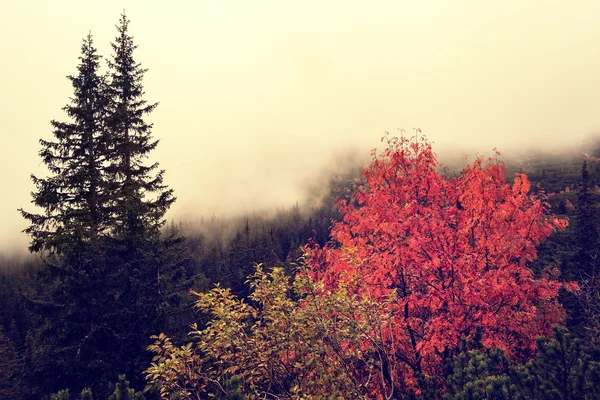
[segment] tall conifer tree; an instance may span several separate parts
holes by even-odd
[[[111,275],[109,279],[114,282],[111,295],[115,299],[114,312],[106,317],[111,321],[122,364],[121,372],[125,373],[135,387],[140,384],[141,373],[147,361],[146,346],[150,344],[149,336],[157,332],[160,327],[169,325],[173,316],[171,312],[178,303],[185,292],[178,283],[182,277],[181,262],[184,256],[180,240],[173,238],[165,240],[161,237],[161,228],[165,222],[165,213],[174,201],[173,191],[164,184],[164,170],[160,170],[157,163],[150,163],[146,161],[159,142],[152,137],[152,124],[144,120],[156,107],[158,103],[149,103],[144,97],[143,78],[146,71],[134,58],[134,52],[137,47],[129,31],[129,20],[123,13],[117,26],[118,33],[112,45],[113,55],[108,61],[109,73],[107,125],[111,138],[112,156],[107,170],[112,184],[111,212],[113,239],[107,250],[108,269]]]
[[[45,178],[31,176],[36,188],[32,195],[34,204],[43,209],[43,214],[31,213],[20,209],[21,214],[32,223],[25,231],[32,237],[30,251],[47,251],[55,255],[67,256],[77,244],[93,242],[108,230],[108,193],[104,168],[108,159],[107,152],[107,132],[105,128],[105,111],[107,104],[105,77],[99,73],[99,64],[100,58],[94,45],[92,36],[90,33],[83,41],[77,76],[68,76],[75,92],[70,103],[63,108],[70,120],[66,122],[52,121],[55,141],[40,140],[42,148],[39,154],[52,175]]]
[[[67,122],[52,121],[54,140],[40,140],[42,147],[40,154],[50,173],[49,177],[42,178],[31,175],[37,189],[32,194],[34,204],[44,210],[38,214],[19,210],[32,224],[25,230],[32,238],[30,250],[48,255],[55,268],[40,272],[37,278],[43,280],[42,290],[31,291],[24,288],[22,295],[37,313],[38,328],[28,334],[25,358],[26,378],[30,383],[33,398],[39,398],[43,394],[59,389],[58,385],[72,385],[76,387],[84,381],[93,379],[97,384],[110,379],[106,377],[111,371],[100,372],[107,367],[102,359],[110,360],[103,339],[109,336],[111,329],[103,318],[105,311],[112,308],[111,300],[106,296],[107,288],[104,248],[111,231],[110,189],[106,171],[110,158],[110,140],[106,126],[107,95],[106,77],[99,72],[101,59],[94,45],[93,38],[90,33],[83,41],[77,75],[68,77],[73,87],[73,97],[64,110],[69,118]]]
[[[151,151],[156,148],[158,141],[151,136],[152,125],[143,119],[154,110],[159,103],[150,104],[143,98],[144,94],[142,79],[147,70],[134,60],[133,53],[137,47],[129,33],[129,19],[123,14],[117,27],[119,33],[112,45],[114,54],[108,62],[111,81],[109,88],[110,97],[108,123],[111,134],[115,155],[109,168],[114,186],[113,212],[114,224],[117,236],[128,241],[156,236],[164,223],[164,215],[175,199],[172,191],[163,184],[164,170],[158,170],[158,162],[146,166],[145,161]]]

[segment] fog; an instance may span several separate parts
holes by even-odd
[[[386,130],[421,128],[434,143],[436,151],[451,154],[488,151],[497,146],[505,155],[531,148],[552,150],[581,145],[588,136],[600,132],[600,2],[518,1],[491,2],[469,1],[381,1],[370,3],[351,1],[232,1],[224,2],[190,1],[165,2],[142,0],[86,2],[76,0],[3,2],[0,17],[0,132],[2,136],[0,219],[0,252],[26,248],[27,237],[19,232],[27,225],[17,212],[19,206],[30,210],[31,173],[42,174],[38,140],[51,138],[50,119],[65,120],[62,110],[73,90],[65,76],[75,73],[82,39],[91,30],[100,53],[108,57],[120,12],[125,8],[137,44],[136,59],[149,69],[145,78],[146,100],[161,102],[149,119],[154,123],[154,136],[162,141],[152,156],[167,171],[166,182],[175,189],[178,200],[169,213],[169,220],[218,215],[234,215],[307,201],[321,181],[352,160],[366,158]]]

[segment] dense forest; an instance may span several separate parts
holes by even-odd
[[[135,58],[136,45],[129,31],[129,19],[122,15],[105,70],[91,34],[84,38],[76,74],[68,77],[74,93],[65,108],[65,121],[51,121],[53,140],[41,139],[39,155],[49,174],[33,177],[32,204],[19,210],[28,223],[31,257],[2,260],[0,267],[0,399],[306,399],[353,398],[394,399],[600,399],[600,298],[598,208],[600,201],[600,147],[552,155],[537,153],[504,163],[498,155],[448,167],[441,164],[430,142],[416,129],[413,136],[383,137],[383,151],[373,153],[373,161],[332,180],[319,203],[229,218],[210,217],[194,221],[166,221],[166,213],[176,200],[151,152],[158,146],[148,119],[157,105],[146,100],[142,82],[146,70]]]

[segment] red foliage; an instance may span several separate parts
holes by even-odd
[[[568,221],[547,216],[547,203],[529,194],[530,184],[525,174],[516,173],[513,185],[506,182],[504,165],[495,159],[478,158],[457,174],[442,172],[429,143],[412,139],[388,139],[389,148],[363,171],[364,180],[349,201],[340,201],[339,206],[345,217],[332,230],[333,243],[322,249],[306,249],[314,277],[324,282],[326,288],[334,288],[341,280],[357,282],[356,292],[381,297],[394,290],[398,296],[396,313],[400,331],[393,333],[398,343],[398,354],[412,370],[430,373],[438,370],[442,354],[456,350],[461,336],[470,336],[480,325],[483,330],[483,344],[504,349],[512,356],[523,359],[533,355],[536,337],[549,333],[551,326],[561,321],[565,312],[556,299],[562,284],[549,278],[536,278],[527,265],[536,258],[536,244],[545,239],[556,229],[564,229]]]

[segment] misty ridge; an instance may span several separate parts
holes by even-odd
[[[373,160],[368,152],[354,148],[343,152],[337,152],[331,158],[331,163],[321,168],[318,173],[311,176],[298,185],[299,196],[295,203],[273,208],[258,207],[250,212],[242,212],[232,209],[222,214],[204,215],[201,210],[194,209],[180,212],[180,219],[171,219],[166,230],[179,229],[185,235],[203,235],[206,240],[229,240],[238,232],[242,231],[247,221],[251,221],[251,225],[259,229],[265,229],[273,220],[277,220],[291,210],[306,218],[312,213],[324,206],[333,207],[342,188],[351,189],[353,185],[361,180],[361,171]],[[561,183],[568,182],[565,187],[553,186],[548,189],[559,191],[579,180],[580,164],[585,160],[595,168],[599,161],[600,153],[600,136],[591,136],[581,144],[575,144],[558,149],[551,146],[546,149],[541,146],[524,149],[497,149],[500,153],[499,159],[506,164],[507,180],[511,181],[515,172],[523,172],[533,177],[534,184],[539,184],[543,174],[553,175],[557,173],[562,175]],[[492,151],[468,151],[454,147],[438,149],[433,143],[438,156],[441,170],[445,168],[449,174],[459,174],[466,163],[474,161],[478,157],[491,157]],[[383,141],[379,147],[372,149],[379,153],[386,147]],[[566,175],[571,175],[571,180],[564,181]]]
[[[252,230],[263,232],[271,230],[276,221],[295,218],[297,223],[301,220],[305,221],[322,208],[327,208],[329,213],[335,217],[335,203],[342,189],[351,189],[353,185],[361,179],[361,172],[373,158],[368,151],[362,151],[356,147],[342,151],[338,150],[332,155],[329,163],[319,168],[317,173],[303,179],[291,179],[296,182],[297,201],[286,204],[283,200],[278,207],[260,205],[260,198],[255,205],[241,205],[239,210],[234,207],[217,213],[207,214],[195,207],[190,209],[180,209],[175,216],[167,219],[167,223],[163,229],[163,234],[170,234],[174,232],[224,248],[241,232],[249,225]],[[500,149],[499,159],[505,163],[507,170],[507,179],[511,179],[515,172],[523,172],[533,177],[534,192],[542,174],[556,175],[557,171],[561,176],[561,185],[566,183],[565,187],[553,186],[549,191],[560,191],[569,186],[574,190],[574,184],[579,178],[579,169],[581,161],[586,160],[596,166],[600,155],[600,137],[591,136],[580,144],[574,144],[557,149],[553,145],[545,150],[542,146],[520,149],[511,148],[507,151]],[[445,169],[452,174],[459,174],[465,164],[480,156],[487,157],[493,152],[470,150],[455,147],[438,149],[434,142],[434,146],[440,162],[440,170]],[[0,256],[0,267],[12,269],[21,269],[36,263],[37,257],[22,248],[11,247],[3,250]],[[383,141],[373,150],[379,153],[386,147]],[[400,134],[400,130],[396,130],[385,135]],[[271,181],[269,185],[277,185],[277,181]],[[569,173],[571,178],[565,181]],[[299,177],[304,176],[300,170]],[[179,197],[178,201],[185,200]],[[411,134],[404,132],[405,136]]]

